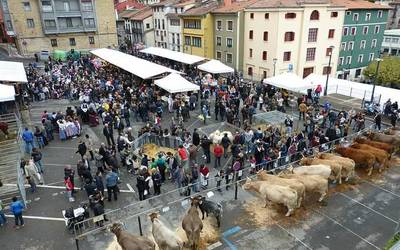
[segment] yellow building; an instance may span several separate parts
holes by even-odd
[[[2,0],[3,13],[8,13],[4,18],[9,27],[15,35],[17,46],[20,53],[24,55],[31,55],[41,51],[68,50],[72,49],[79,50],[86,50],[99,47],[116,46],[117,42],[116,21],[113,0],[103,0],[99,1],[91,0],[23,0],[19,1],[13,0]]]
[[[180,15],[182,22],[182,30],[183,48],[183,52],[191,54],[208,58],[214,58],[214,23],[213,16],[210,12],[218,6],[217,1],[210,1],[210,2],[197,7],[192,8],[184,13]]]

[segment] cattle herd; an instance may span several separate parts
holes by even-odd
[[[390,129],[382,133],[370,131],[363,136],[354,139],[352,144],[346,147],[338,145],[334,148],[334,153],[319,153],[313,158],[305,157],[298,162],[300,166],[288,168],[275,175],[261,169],[256,175],[257,180],[247,179],[242,186],[244,190],[257,192],[265,202],[265,208],[269,203],[280,204],[287,207],[286,217],[292,215],[296,209],[300,207],[306,196],[314,193],[319,195],[318,202],[322,202],[327,194],[330,180],[340,185],[342,181],[347,182],[356,175],[355,167],[365,167],[369,177],[375,166],[379,172],[388,167],[391,156],[400,148],[400,130]],[[159,213],[153,213],[149,215],[152,225],[152,234],[154,241],[142,236],[136,236],[122,229],[121,224],[113,224],[110,229],[117,237],[118,242],[123,250],[138,250],[157,249],[165,250],[174,249],[183,249],[184,245],[191,249],[199,249],[200,233],[203,227],[204,214],[214,216],[219,228],[222,212],[222,206],[199,195],[191,199],[191,205],[182,221],[182,227],[186,234],[187,240],[185,244],[176,232],[167,227],[159,218]],[[203,215],[200,219],[199,209]]]

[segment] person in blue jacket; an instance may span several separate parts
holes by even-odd
[[[32,152],[32,148],[34,148],[34,136],[32,132],[26,127],[23,133],[22,134],[22,139],[24,140],[25,144],[25,151],[27,154],[31,154]]]
[[[19,229],[19,225],[20,226],[24,227],[24,221],[22,215],[23,209],[24,211],[24,206],[21,201],[18,200],[17,197],[13,197],[12,199],[12,203],[11,204],[10,209],[13,214],[15,218],[15,228],[18,229]]]

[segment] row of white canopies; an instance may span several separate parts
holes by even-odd
[[[0,82],[21,83],[25,83],[27,82],[27,78],[23,63],[18,62],[4,61],[0,61]],[[0,85],[0,102],[13,101],[15,100],[15,89],[13,85],[1,84]]]

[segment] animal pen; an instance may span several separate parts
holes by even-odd
[[[135,154],[140,160],[145,153],[149,159],[153,158],[157,158],[159,153],[165,153],[170,152],[174,155],[176,154],[176,150],[180,144],[184,144],[180,137],[174,136],[161,136],[150,133],[145,133],[140,136],[132,143],[132,148],[134,156]]]

